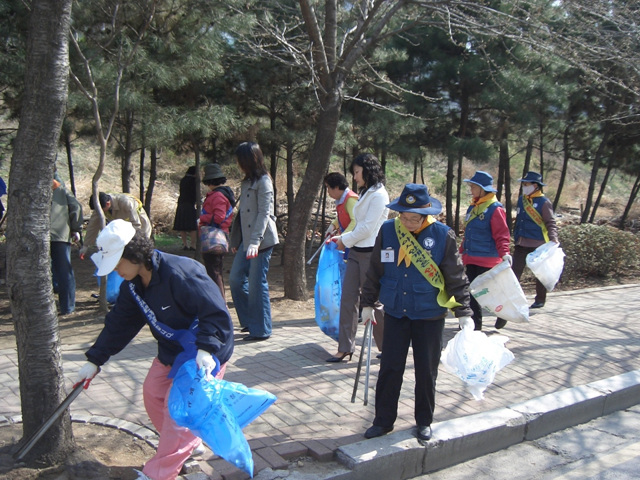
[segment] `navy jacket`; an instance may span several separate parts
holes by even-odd
[[[158,321],[173,329],[188,329],[195,319],[199,318],[199,329],[195,346],[214,354],[223,364],[229,360],[233,351],[233,325],[225,302],[218,287],[207,274],[203,265],[190,258],[178,256],[156,251],[153,256],[152,278],[148,286],[144,288],[139,277],[132,280],[137,292],[156,315]],[[119,295],[115,305],[105,318],[105,325],[94,345],[85,353],[89,361],[99,366],[107,362],[109,358],[122,350],[137,334],[147,322],[145,317],[130,291],[129,282],[124,281],[121,286]],[[176,356],[183,350],[179,343],[162,337],[151,329],[154,336],[158,341],[158,358],[164,365],[172,365]]]

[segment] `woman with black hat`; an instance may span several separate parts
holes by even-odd
[[[558,243],[557,227],[551,201],[545,197],[541,188],[546,185],[543,181],[541,174],[530,171],[521,179],[523,195],[518,199],[517,213],[514,230],[514,240],[515,246],[513,258],[513,271],[519,280],[526,264],[526,256],[540,246],[550,241]],[[529,308],[540,308],[544,306],[546,299],[546,289],[542,283],[536,279],[536,294],[534,302]]]
[[[507,261],[511,266],[512,260],[510,253],[510,234],[506,219],[506,213],[502,205],[496,198],[496,190],[493,186],[493,178],[489,173],[482,171],[477,171],[472,178],[463,180],[469,184],[472,197],[471,203],[467,211],[464,224],[464,235],[460,250],[469,282],[496,266],[502,261]],[[472,318],[475,324],[475,330],[482,330],[482,309],[473,296],[471,298]],[[495,328],[503,328],[506,324],[506,320],[497,317]]]
[[[429,195],[426,185],[407,184],[399,198],[391,202],[387,207],[400,213],[398,217],[384,222],[376,239],[361,299],[363,322],[374,321],[373,307],[378,299],[384,306],[384,346],[376,389],[374,425],[365,432],[365,438],[377,437],[393,431],[409,346],[412,345],[415,367],[415,419],[417,426],[416,436],[422,440],[430,439],[435,402],[436,380],[442,345],[442,336],[448,308],[452,310],[462,326],[474,325],[471,317],[469,285],[458,251],[455,235],[452,229],[433,218],[442,211],[441,203]]]
[[[226,178],[219,165],[215,163],[204,165],[204,173],[202,182],[209,190],[206,195],[199,220],[200,225],[205,225],[214,226],[220,228],[228,235],[233,219],[233,209],[236,203],[233,192],[229,187],[224,185],[226,182]],[[208,274],[220,289],[223,297],[226,297],[223,275],[223,264],[224,254],[220,254],[211,252],[203,252],[203,261]]]

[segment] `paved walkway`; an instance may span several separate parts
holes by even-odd
[[[498,374],[493,384],[486,391],[484,401],[475,401],[458,379],[441,368],[436,399],[435,422],[487,411],[521,402],[535,397],[640,369],[640,323],[637,318],[640,301],[640,284],[549,294],[545,308],[532,312],[530,324],[509,324],[501,333],[510,337],[506,345],[515,354],[515,360]],[[323,334],[312,319],[279,323],[275,318],[273,335],[270,341],[246,344],[238,340],[225,379],[272,392],[279,398],[263,415],[243,431],[253,449],[256,472],[268,467],[286,468],[288,458],[307,454],[319,460],[330,460],[339,446],[361,441],[364,430],[371,425],[374,414],[374,394],[379,360],[373,358],[368,405],[363,406],[363,375],[355,404],[350,402],[357,365],[355,354],[352,361],[339,364],[325,363],[325,359],[335,351],[335,342]],[[73,417],[87,419],[93,417],[106,423],[123,421],[151,428],[141,400],[142,381],[156,350],[156,345],[150,334],[144,333],[105,366],[89,388],[71,406]],[[0,350],[0,416],[17,419],[20,414],[16,353],[14,349]],[[413,364],[409,356],[395,431],[413,428]],[[199,465],[210,478],[245,479],[247,475],[214,456],[208,455]],[[83,353],[89,345],[73,343],[73,338],[65,338],[63,346],[64,368],[71,383],[75,373],[85,360]],[[447,319],[445,330],[445,343],[457,333],[457,320]],[[487,335],[495,334],[492,318],[486,318]],[[360,346],[363,330],[361,326],[358,341]],[[235,339],[243,337],[238,331]]]

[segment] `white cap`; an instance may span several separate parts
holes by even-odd
[[[99,250],[90,257],[98,268],[97,272],[97,276],[106,276],[114,270],[121,258],[125,247],[135,235],[135,229],[130,222],[118,219],[110,222],[100,233],[97,238],[96,245]]]

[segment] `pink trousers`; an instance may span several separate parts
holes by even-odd
[[[149,370],[143,385],[143,395],[145,408],[150,419],[159,434],[159,441],[156,454],[144,466],[143,473],[153,480],[174,480],[179,474],[183,464],[189,459],[193,450],[202,443],[200,438],[196,437],[186,428],[178,426],[170,416],[168,408],[168,401],[172,380],[166,377],[172,367],[163,365],[156,357]],[[216,378],[222,380],[227,364],[223,364]]]

